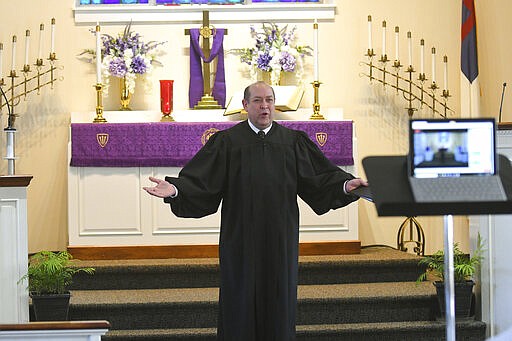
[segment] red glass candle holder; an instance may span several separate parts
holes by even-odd
[[[173,110],[173,80],[160,80],[160,88],[161,110],[163,116],[162,120],[173,121],[171,114]]]

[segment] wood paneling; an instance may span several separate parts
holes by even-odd
[[[218,257],[218,245],[170,245],[166,246],[69,246],[68,251],[76,258],[82,260],[147,259],[186,258],[214,258]],[[308,255],[322,255],[359,254],[361,245],[360,241],[340,241],[338,242],[316,242],[300,243],[299,248],[299,254],[303,256]]]

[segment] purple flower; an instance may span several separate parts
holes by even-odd
[[[147,68],[147,67],[143,58],[139,55],[136,55],[132,60],[131,67],[134,73],[139,74],[143,74],[146,72]]]
[[[295,70],[296,62],[296,58],[288,52],[284,51],[285,52],[282,52],[279,60],[279,64],[281,65],[283,71],[292,72]]]
[[[267,51],[263,53],[258,55],[257,62],[257,67],[262,70],[266,71],[270,71],[271,69],[269,65],[269,64],[272,59],[272,58]]]
[[[123,59],[118,57],[119,58],[115,58],[110,62],[109,67],[109,72],[112,76],[120,78],[125,76],[127,72],[127,67]]]

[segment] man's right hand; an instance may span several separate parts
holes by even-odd
[[[173,185],[168,182],[164,180],[152,177],[148,177],[150,181],[155,183],[156,185],[152,187],[143,187],[143,189],[151,195],[161,198],[171,197],[176,195],[176,189]]]

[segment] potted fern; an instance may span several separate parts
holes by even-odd
[[[29,258],[28,272],[19,281],[28,280],[28,288],[34,310],[34,316],[36,321],[45,321],[68,320],[70,293],[68,289],[76,273],[83,272],[90,274],[94,274],[94,268],[87,267],[83,268],[77,267],[73,264],[72,255],[66,251],[55,252],[47,251],[40,251]]]
[[[462,318],[470,316],[474,282],[473,278],[476,272],[480,267],[483,257],[484,246],[480,235],[478,235],[477,242],[477,246],[472,255],[469,256],[461,251],[458,243],[454,243],[453,254],[454,260],[455,310],[456,317]],[[436,288],[438,301],[439,302],[441,314],[445,316],[444,261],[444,250],[439,250],[432,255],[421,258],[419,262],[419,266],[426,266],[425,272],[418,277],[418,281],[424,281],[428,279],[434,279],[433,283]]]

